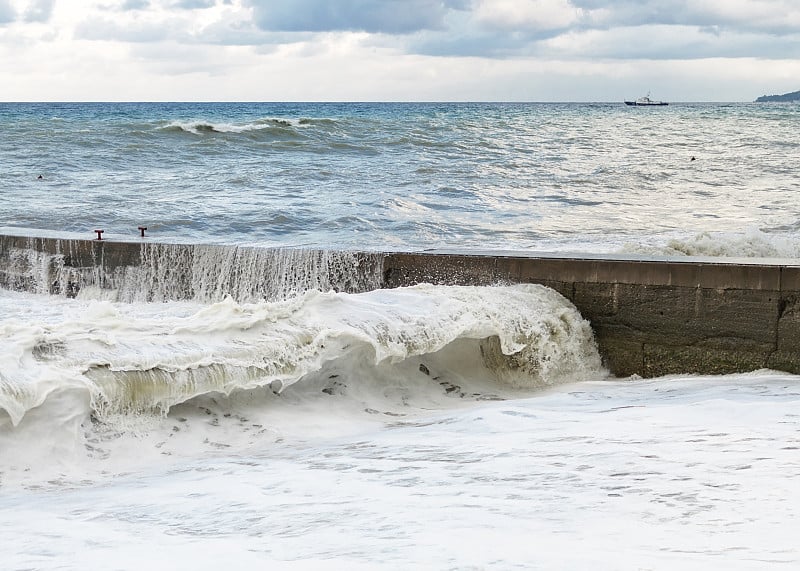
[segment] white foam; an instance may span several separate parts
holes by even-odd
[[[189,133],[200,135],[207,133],[245,133],[251,131],[255,131],[278,128],[298,128],[308,123],[296,119],[278,118],[264,118],[257,121],[241,123],[215,122],[203,120],[171,121],[164,125],[161,129],[179,129]]]
[[[690,237],[676,237],[668,239],[666,243],[636,244],[627,243],[620,251],[627,253],[641,253],[674,256],[744,257],[767,258],[782,258],[795,259],[800,258],[800,239],[794,234],[767,233],[755,228],[750,228],[743,232],[703,232]]]
[[[129,304],[2,293],[10,313],[0,324],[3,367],[0,379],[0,406],[7,418],[0,425],[7,441],[29,442],[23,434],[38,434],[57,398],[61,413],[52,417],[52,432],[64,433],[64,439],[94,439],[91,448],[97,450],[110,434],[143,432],[164,439],[165,416],[179,404],[192,402],[188,409],[228,420],[257,434],[264,434],[264,422],[239,420],[261,415],[261,409],[272,410],[276,395],[282,395],[281,407],[293,402],[286,419],[298,414],[310,394],[313,407],[320,398],[336,397],[350,419],[354,412],[386,418],[432,407],[457,398],[478,399],[518,388],[528,389],[603,375],[590,327],[569,302],[554,291],[538,285],[499,287],[420,286],[355,294],[309,292],[286,301],[239,304],[231,299],[205,306],[192,303]],[[277,438],[285,428],[273,418],[268,432]],[[32,307],[32,318],[22,322],[26,302]],[[62,417],[69,420],[67,428],[59,426]]]
[[[10,568],[106,567],[111,559],[120,570],[177,567],[215,571],[220,565],[280,568],[430,569],[461,568],[599,569],[733,569],[796,568],[800,562],[800,552],[794,539],[800,492],[796,484],[798,435],[798,376],[762,371],[748,375],[579,383],[554,387],[538,395],[403,418],[337,436],[255,441],[249,449],[227,449],[86,485],[47,484],[44,490],[5,488],[0,503],[4,516],[3,563]],[[334,418],[318,408],[320,422]]]

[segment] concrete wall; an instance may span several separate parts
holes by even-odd
[[[423,252],[382,254],[383,287],[398,287],[422,282],[458,285],[491,285],[501,283],[539,283],[553,288],[573,302],[593,327],[603,359],[613,374],[623,376],[634,374],[649,377],[673,373],[721,374],[771,368],[800,374],[800,260],[734,260],[683,258],[658,259],[637,257],[564,256],[513,252]],[[82,286],[76,282],[93,275],[93,285],[103,287],[103,277],[142,263],[145,245],[137,243],[0,236],[0,286],[11,289],[69,294]],[[72,279],[68,287],[62,283],[36,284],[25,265],[49,263],[46,256],[56,256],[61,269],[56,280]],[[21,256],[20,252],[40,252],[45,257]],[[172,246],[191,250],[194,246]],[[75,270],[65,274],[64,268]]]

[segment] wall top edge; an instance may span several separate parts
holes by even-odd
[[[760,258],[689,256],[662,256],[638,254],[565,252],[507,250],[468,250],[446,249],[427,249],[423,250],[393,251],[368,250],[352,251],[373,255],[399,256],[410,255],[473,258],[530,259],[599,262],[617,262],[632,263],[716,266],[772,267],[800,268],[800,259],[792,258]],[[223,248],[231,248],[238,247],[259,249],[275,249],[277,246],[259,246],[255,244],[244,244],[240,246],[228,244],[182,243],[154,241],[148,239],[124,240],[109,239],[97,240],[52,235],[38,236],[0,233],[0,240],[34,240],[71,242],[87,244],[119,245],[128,246],[140,244],[153,244],[183,247],[204,246],[213,246]],[[290,245],[283,249],[314,250],[323,249],[336,250],[336,248],[303,247]]]
[[[667,264],[702,265],[737,266],[791,267],[800,268],[800,259],[788,258],[764,258],[693,256],[663,256],[636,254],[561,252],[531,251],[499,250],[470,250],[431,249],[409,252],[388,252],[388,254],[403,255],[407,254],[416,255],[472,257],[477,258],[528,259],[601,262],[633,262]]]

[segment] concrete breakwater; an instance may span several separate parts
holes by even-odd
[[[356,292],[383,287],[399,287],[422,282],[457,285],[492,285],[500,283],[537,283],[553,288],[569,299],[592,325],[605,365],[617,376],[636,374],[649,377],[673,373],[722,374],[768,368],[800,374],[800,260],[668,258],[540,254],[520,252],[454,252],[380,253],[285,249],[272,250],[253,248],[0,236],[0,288],[70,296],[85,288],[95,288],[125,302],[191,298],[209,301],[227,293],[240,300],[275,299],[311,288]]]

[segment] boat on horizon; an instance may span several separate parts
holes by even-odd
[[[649,91],[647,95],[639,98],[634,101],[625,100],[624,103],[629,106],[664,106],[668,105],[668,102],[651,100]]]

